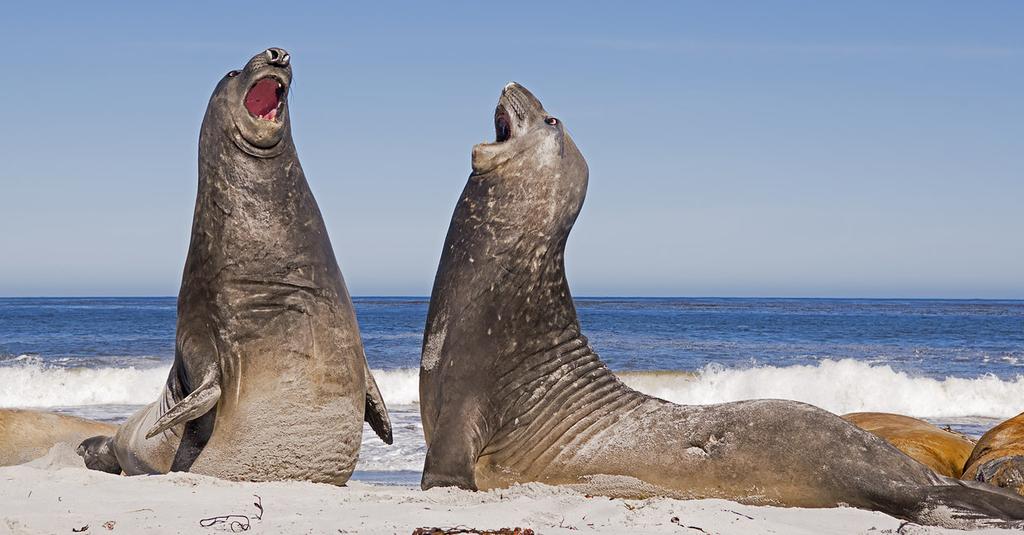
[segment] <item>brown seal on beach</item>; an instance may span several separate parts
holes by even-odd
[[[367,365],[351,300],[337,263],[321,214],[303,173],[291,135],[287,98],[292,76],[289,53],[273,47],[254,56],[242,70],[227,73],[213,91],[201,129],[199,149],[199,183],[191,240],[178,299],[175,359],[161,398],[130,418],[112,438],[83,442],[81,452],[103,458],[106,467],[116,464],[127,474],[189,471],[235,480],[297,480],[342,484],[349,479],[357,460],[364,418],[385,442],[391,443],[391,428],[385,406]],[[116,463],[101,454],[105,447],[114,453]]]
[[[43,456],[56,444],[65,442],[75,446],[85,438],[101,434],[111,434],[117,429],[114,425],[56,413],[17,409],[0,409],[0,466],[21,464]]]
[[[503,89],[494,118],[497,142],[477,145],[473,151],[472,172],[455,208],[434,283],[421,355],[420,405],[427,448],[421,487],[456,486],[468,489],[489,489],[529,482],[571,486],[588,493],[622,497],[723,498],[748,503],[808,507],[855,506],[922,523],[952,526],[1004,525],[1024,518],[1024,499],[999,488],[939,476],[881,439],[820,408],[789,400],[757,400],[702,406],[678,405],[629,389],[606,367],[582,334],[564,269],[565,244],[585,198],[589,167],[560,120],[548,113],[532,93],[514,82]]]
[[[981,481],[1013,490],[1024,496],[1024,412],[1001,423],[984,434],[978,441],[964,467],[962,479]]]
[[[940,428],[923,420],[898,414],[870,412],[844,414],[842,418],[862,429],[882,438],[909,456],[927,466],[937,473],[951,478],[960,478],[966,461],[974,447],[974,442],[960,434]]]

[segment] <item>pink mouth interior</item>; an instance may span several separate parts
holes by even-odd
[[[269,77],[260,80],[251,87],[245,98],[244,104],[249,113],[260,119],[271,121],[276,119],[280,102],[279,93],[281,86],[278,81]]]

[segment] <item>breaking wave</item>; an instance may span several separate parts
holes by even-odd
[[[62,407],[115,404],[124,405],[142,405],[155,401],[167,377],[169,366],[143,368],[129,367],[66,367],[49,365],[36,358],[18,358],[8,365],[0,366],[0,407]]]
[[[821,361],[815,365],[803,365],[783,367],[766,366],[742,369],[729,369],[711,365],[696,373],[678,372],[624,372],[618,374],[625,383],[643,392],[680,404],[704,404],[764,398],[788,399],[806,402],[838,414],[862,411],[890,412],[928,418],[966,417],[971,416],[1006,418],[1024,411],[1024,376],[1019,375],[1011,380],[1003,380],[993,375],[985,375],[974,378],[947,377],[942,379],[914,376],[885,364],[873,364],[851,359]]]
[[[703,404],[762,398],[792,399],[809,403],[839,414],[860,411],[883,411],[930,418],[969,417],[1007,418],[1024,410],[1024,376],[1019,375],[1012,379],[1001,379],[993,375],[965,378],[948,377],[941,379],[922,377],[895,370],[890,365],[844,359],[821,361],[817,364],[782,367],[767,366],[737,369],[711,365],[697,371],[630,371],[617,373],[624,382],[637,390],[678,403]],[[168,367],[64,367],[50,365],[38,359],[10,359],[0,369],[0,407],[66,407],[109,404],[142,405],[155,400],[167,376]],[[418,403],[418,368],[372,370],[384,398],[391,407]]]

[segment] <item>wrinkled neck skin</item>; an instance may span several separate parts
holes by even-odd
[[[225,119],[208,112],[200,134],[199,169],[199,185],[189,255],[189,264],[196,257],[203,260],[203,267],[210,262],[226,261],[216,269],[229,268],[233,270],[273,267],[273,259],[265,255],[288,252],[265,250],[269,246],[289,247],[290,243],[279,243],[283,233],[306,222],[294,220],[305,203],[313,202],[292,141],[289,126],[279,144],[266,153],[269,157],[256,156],[246,151],[256,149],[245,143],[231,126],[224,126]],[[211,102],[209,110],[227,108]],[[218,243],[206,242],[211,235],[218,239]],[[207,254],[220,251],[223,255]],[[190,271],[187,265],[186,278]]]
[[[523,348],[516,340],[543,332],[560,333],[568,329],[578,330],[575,309],[571,299],[564,269],[564,251],[569,229],[553,229],[548,214],[513,209],[518,203],[501,198],[505,188],[495,183],[514,181],[515,177],[493,174],[471,176],[454,215],[435,284],[436,300],[432,300],[432,320],[448,325],[450,338],[457,332],[459,338],[494,346],[494,358],[500,359],[510,353],[520,353]],[[519,190],[513,194],[530,195],[529,190]],[[545,313],[537,314],[541,305]]]
[[[447,441],[451,420],[459,415],[469,424],[458,431],[470,436],[472,461],[496,455],[503,466],[522,471],[537,469],[544,456],[526,447],[519,459],[501,459],[502,445],[528,435],[539,449],[552,444],[561,434],[560,428],[587,416],[609,380],[619,384],[589,347],[581,331],[565,274],[564,253],[567,238],[584,200],[587,178],[586,166],[568,135],[564,138],[576,159],[547,163],[521,155],[503,161],[493,169],[471,175],[453,216],[432,293],[421,364],[421,409],[428,448],[432,440]],[[484,481],[458,483],[475,488]]]
[[[294,284],[317,291],[338,292],[332,283],[326,288],[317,288],[317,275],[338,272],[323,222],[299,163],[289,129],[268,157],[255,156],[240,148],[236,139],[225,130],[220,121],[208,116],[204,123],[200,137],[199,186],[190,247],[179,299],[179,309],[191,299],[213,297],[195,292],[215,292],[218,286],[234,283]],[[210,109],[218,108],[211,103]]]

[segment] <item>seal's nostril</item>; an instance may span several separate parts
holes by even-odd
[[[278,48],[270,48],[266,50],[266,55],[270,64],[284,67],[288,65],[290,60],[290,55],[285,50]]]

